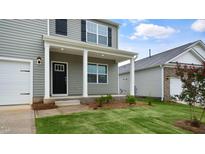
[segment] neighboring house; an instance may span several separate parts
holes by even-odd
[[[131,52],[118,49],[118,32],[119,24],[116,23],[109,20],[89,20],[69,19],[35,20],[0,20],[0,101],[0,105],[25,104],[43,101],[52,101],[58,99],[63,99],[79,97],[86,98],[92,95],[113,94],[117,95],[119,90],[118,73],[118,63],[122,61],[130,59],[134,63],[134,57],[136,53]],[[134,84],[132,83],[133,87],[130,88],[130,94],[134,94]],[[131,68],[133,80],[134,82],[134,68]]]
[[[157,97],[162,99],[160,100],[170,100],[172,95],[173,96],[180,94],[182,90],[182,84],[180,79],[176,75],[176,62],[184,64],[193,64],[197,66],[201,66],[205,59],[205,46],[203,42],[199,40],[194,42],[183,45],[149,57],[139,60],[135,62],[135,95],[140,96]],[[120,84],[120,90],[122,94],[127,94],[129,90],[129,76],[130,64],[119,67],[120,80],[119,78]]]

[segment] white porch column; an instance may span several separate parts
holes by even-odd
[[[88,59],[88,50],[84,49],[83,52],[83,97],[87,97],[88,95],[88,88],[87,73]]]
[[[48,43],[44,43],[44,57],[45,64],[44,66],[45,72],[44,87],[45,85],[44,91],[45,89],[44,94],[44,98],[46,99],[50,97],[50,47]]]
[[[134,76],[135,72],[134,65],[134,58],[131,58],[130,61],[130,95],[134,95],[134,79],[135,81]]]

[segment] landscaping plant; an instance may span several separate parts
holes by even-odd
[[[106,103],[111,103],[109,102],[113,101],[113,98],[111,94],[107,94],[105,97]]]
[[[126,103],[129,103],[129,105],[134,104],[136,104],[136,100],[135,96],[127,95],[126,98]]]
[[[191,125],[197,127],[199,127],[201,123],[202,119],[204,115],[205,109],[205,62],[202,67],[197,67],[193,65],[184,65],[177,63],[176,73],[180,78],[183,84],[182,85],[182,93],[178,96],[176,96],[178,99],[189,103],[190,109],[190,113]],[[197,116],[196,111],[196,106],[200,106],[203,107],[202,113],[201,113],[199,117]]]
[[[98,102],[98,107],[102,107],[104,103],[110,103],[113,99],[112,95],[108,94],[105,96],[101,96],[101,97],[96,99],[97,104]]]
[[[96,102],[98,103],[98,107],[102,107],[103,105],[106,101],[106,100],[105,96],[100,96],[102,97],[96,98]]]

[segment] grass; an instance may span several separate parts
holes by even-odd
[[[37,133],[50,134],[112,134],[139,134],[143,133],[150,134],[171,134],[192,133],[179,128],[172,125],[178,120],[189,119],[190,116],[189,111],[189,107],[186,105],[179,104],[163,103],[155,99],[143,99],[141,98],[137,100],[146,102],[151,101],[153,105],[152,107],[143,106],[141,107],[132,107],[124,109],[117,109],[99,110],[86,112],[76,113],[69,115],[63,115],[36,119],[36,125]],[[199,114],[201,109],[198,109]]]

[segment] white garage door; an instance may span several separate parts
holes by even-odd
[[[180,79],[178,78],[170,78],[170,94],[171,96],[180,95],[182,91],[182,83]]]
[[[5,105],[22,104],[26,104],[31,103],[31,76],[30,63],[24,62],[10,61],[0,60],[0,105]]]

